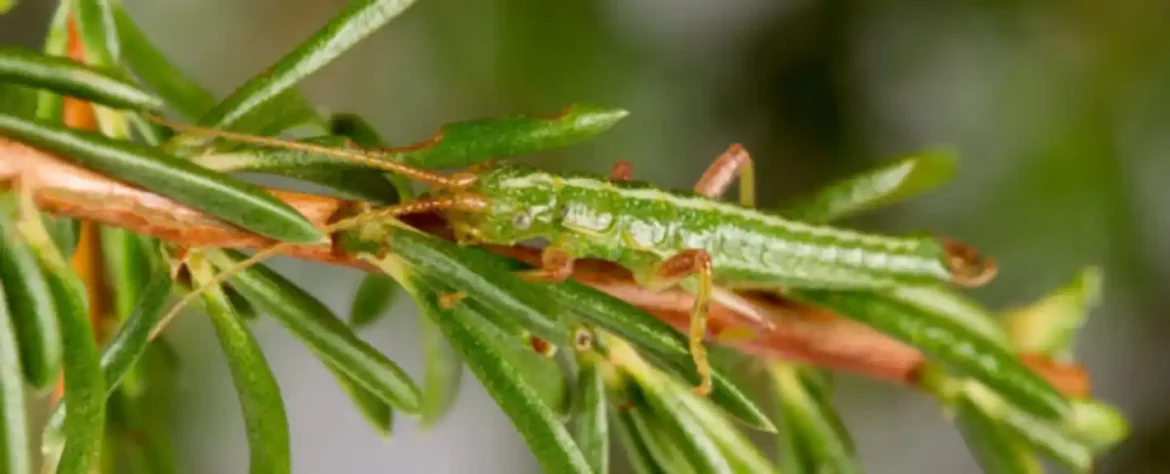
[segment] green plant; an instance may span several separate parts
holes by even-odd
[[[169,296],[214,283],[215,275],[247,258],[237,249],[261,249],[281,240],[293,255],[368,270],[348,325],[309,293],[262,265],[248,268],[199,295],[231,365],[252,452],[251,472],[290,472],[289,433],[279,389],[246,323],[257,316],[274,317],[316,353],[379,433],[389,434],[395,413],[419,417],[426,425],[438,424],[457,392],[458,373],[467,366],[507,414],[546,472],[607,472],[612,430],[639,472],[860,472],[850,440],[831,404],[832,370],[853,370],[907,385],[935,398],[963,432],[975,457],[988,472],[1038,472],[1040,453],[1076,472],[1088,472],[1095,457],[1125,437],[1126,423],[1113,409],[1087,397],[1071,354],[1073,336],[1096,301],[1100,276],[1092,269],[1038,304],[1002,316],[945,287],[900,287],[887,291],[797,290],[751,299],[787,324],[770,329],[737,320],[732,308],[714,306],[714,390],[706,399],[690,393],[697,378],[685,337],[674,327],[690,306],[640,289],[617,269],[602,262],[582,263],[569,281],[553,284],[526,283],[513,274],[540,261],[532,249],[462,247],[444,238],[449,229],[425,216],[387,227],[360,228],[328,235],[322,230],[365,209],[415,199],[409,184],[381,171],[308,153],[176,136],[150,118],[166,109],[204,127],[271,136],[289,134],[321,146],[385,148],[375,132],[356,115],[321,117],[292,87],[409,7],[410,0],[355,0],[308,40],[221,101],[168,64],[115,2],[104,0],[61,1],[43,54],[7,48],[0,51],[0,178],[7,189],[0,221],[0,401],[0,472],[27,473],[37,468],[26,430],[24,386],[48,391],[63,370],[65,389],[42,438],[43,470],[73,473],[114,470],[118,456],[102,457],[111,445],[142,453],[144,472],[174,472],[163,428],[151,414],[167,403],[174,369],[165,334]],[[465,166],[570,146],[605,132],[627,114],[619,109],[578,104],[551,118],[515,116],[450,123],[431,142],[384,151],[382,158],[431,169]],[[953,157],[925,152],[835,183],[805,201],[779,207],[779,214],[821,224],[934,189],[953,173]],[[422,388],[354,333],[383,313],[397,285],[423,310],[427,360]],[[325,185],[343,198],[264,189],[229,175],[243,171],[280,175]],[[834,344],[900,348],[899,341],[916,349],[876,365],[834,353]],[[732,368],[741,364],[766,367],[773,390],[753,394]],[[775,359],[773,335],[808,338],[801,361]],[[780,461],[776,464],[745,436],[745,430],[777,433]],[[841,317],[877,329],[884,337],[841,331]],[[113,291],[105,299],[96,282],[104,277]],[[457,292],[468,296],[455,303],[445,297]]]

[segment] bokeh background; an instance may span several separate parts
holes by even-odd
[[[1092,373],[1097,396],[1122,408],[1132,421],[1133,437],[1103,461],[1101,473],[1170,472],[1170,427],[1168,334],[1170,235],[1170,133],[1170,3],[1163,0],[986,0],[982,1],[746,0],[421,0],[402,17],[302,84],[307,95],[325,111],[361,113],[394,143],[408,143],[428,137],[443,122],[510,113],[549,113],[581,100],[624,107],[632,114],[613,130],[590,143],[538,158],[545,166],[604,171],[619,157],[632,161],[639,176],[669,187],[689,187],[713,157],[733,142],[745,143],[757,161],[761,202],[774,205],[874,163],[937,147],[954,149],[962,160],[957,179],[927,197],[852,220],[849,224],[881,231],[932,230],[971,242],[1000,260],[1001,276],[975,295],[998,309],[1024,304],[1068,280],[1084,265],[1101,265],[1106,275],[1105,302],[1083,333],[1076,353]],[[469,373],[454,412],[432,432],[421,432],[401,418],[389,443],[373,435],[322,366],[277,324],[262,319],[255,328],[285,392],[293,435],[294,465],[297,473],[537,473],[536,464],[507,420]],[[280,57],[344,5],[344,0],[123,0],[133,17],[173,61],[221,96]],[[846,375],[837,398],[870,473],[977,473],[961,439],[931,401],[900,389]],[[183,357],[182,389],[173,414],[179,461],[190,474],[244,472],[247,453],[234,392],[208,322],[189,316],[169,331]],[[365,336],[416,375],[422,371],[416,312],[406,298]],[[275,265],[345,314],[360,276],[356,272],[282,260]],[[26,0],[0,21],[0,43],[39,47],[54,1]]]

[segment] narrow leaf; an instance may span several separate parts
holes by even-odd
[[[43,49],[45,55],[53,57],[65,56],[67,51],[69,34],[69,22],[73,9],[74,0],[62,0],[57,3],[57,7],[50,22]],[[37,119],[51,123],[58,123],[62,121],[63,115],[63,96],[48,91],[42,90],[38,92],[38,101],[36,113]]]
[[[62,344],[69,349],[63,352],[65,418],[62,431],[64,437],[59,440],[45,438],[51,448],[47,464],[51,464],[58,451],[60,441],[64,443],[57,472],[73,474],[87,474],[98,465],[104,434],[106,388],[100,365],[99,356],[86,309],[86,296],[84,287],[57,256],[48,255],[51,250],[40,250],[40,244],[34,244],[33,248],[46,271],[46,276],[58,315]]]
[[[109,397],[117,388],[119,384],[131,371],[140,358],[146,353],[149,345],[149,334],[164,311],[172,287],[169,272],[160,268],[151,278],[133,311],[101,352],[100,365],[106,385],[105,397]],[[70,402],[66,401],[58,405],[46,424],[46,432],[59,432],[68,412],[67,407]]]
[[[571,418],[574,422],[574,439],[596,474],[605,474],[609,472],[609,430],[606,406],[607,402],[601,364],[603,363],[596,353],[588,352],[578,356],[579,367],[574,398],[574,408]]]
[[[336,114],[331,117],[329,123],[330,133],[347,138],[359,147],[370,149],[378,149],[387,148],[387,144],[371,124],[359,116],[352,114]],[[404,177],[389,173],[384,173],[385,179],[391,182],[396,190],[399,202],[412,199],[415,195],[412,182]],[[367,173],[355,173],[351,170],[350,174],[369,174]]]
[[[407,9],[415,1],[411,0],[354,0],[312,36],[259,75],[248,81],[201,118],[199,124],[214,128],[231,128],[250,112],[292,87],[302,79],[318,70]]]
[[[707,434],[697,420],[685,408],[677,393],[670,391],[661,381],[643,377],[638,383],[646,400],[661,428],[678,447],[696,474],[717,473],[732,473],[729,463],[713,440]]]
[[[4,110],[13,115],[27,119],[31,119],[35,117],[37,105],[37,90],[29,87],[9,82],[0,82],[0,110]]]
[[[219,172],[249,172],[270,174],[308,181],[332,188],[348,196],[385,204],[396,202],[398,194],[396,188],[382,173],[372,172],[368,169],[351,166],[338,166],[335,159],[309,154],[302,151],[267,147],[234,147],[229,151],[204,154],[191,158],[194,163]],[[347,139],[337,136],[327,136],[304,140],[306,143],[334,147],[342,147]]]
[[[507,362],[507,355],[491,335],[483,331],[491,325],[474,324],[473,320],[482,320],[482,316],[473,312],[465,305],[458,305],[452,312],[445,312],[439,308],[436,295],[425,290],[412,280],[409,271],[400,268],[395,275],[412,295],[423,310],[442,331],[446,338],[509,418],[533,453],[544,472],[591,474],[588,462],[556,414],[517,370]]]
[[[1016,435],[1031,448],[1039,451],[1075,473],[1089,473],[1092,467],[1093,454],[1090,448],[1069,436],[1061,427],[1049,420],[1041,419],[1010,404],[981,384],[974,382],[968,382],[964,391],[965,397],[980,408],[987,416],[1000,424],[1008,431]]]
[[[728,418],[723,415],[709,399],[699,397],[676,380],[667,379],[667,383],[673,387],[683,403],[705,432],[716,444],[734,472],[746,472],[762,474],[776,474],[776,469],[751,440],[746,437]]]
[[[898,202],[934,189],[953,177],[957,163],[953,153],[941,150],[930,150],[864,172],[829,185],[811,196],[784,208],[782,214],[793,219],[816,223],[822,223],[847,217],[863,211]]]
[[[115,8],[114,15],[118,32],[123,48],[123,53],[125,60],[138,78],[166,100],[167,105],[176,109],[185,116],[191,119],[197,119],[217,104],[214,96],[179,70],[154,46],[122,8]]]
[[[101,227],[101,241],[106,270],[113,291],[115,312],[119,319],[124,319],[130,315],[139,301],[140,296],[151,279],[153,262],[148,254],[148,244],[144,238],[124,229],[108,227]]]
[[[85,50],[87,62],[109,68],[115,68],[119,63],[121,50],[116,29],[112,4],[111,0],[77,0],[76,16],[78,28]]]
[[[628,411],[632,425],[639,438],[646,447],[655,466],[658,470],[672,474],[695,474],[699,473],[698,469],[688,461],[682,447],[676,444],[674,434],[669,432],[670,428],[662,423],[650,406],[643,400],[632,406]]]
[[[57,315],[50,289],[43,273],[35,257],[27,246],[23,245],[14,225],[4,212],[0,212],[0,280],[5,288],[5,301],[11,314],[20,316],[12,319],[12,327],[16,334],[15,343],[20,352],[20,361],[26,381],[38,390],[42,390],[55,382],[60,370],[62,355],[62,344]]]
[[[1128,423],[1124,415],[1116,408],[1096,400],[1073,400],[1072,405],[1073,409],[1072,414],[1066,422],[1066,429],[1074,437],[1089,446],[1097,452],[1101,452],[1118,444],[1129,436],[1130,430]]]
[[[807,301],[863,323],[894,338],[918,348],[930,357],[949,365],[995,389],[1023,407],[1045,418],[1055,419],[1064,415],[1069,410],[1068,401],[1053,386],[996,343],[960,325],[950,318],[926,311],[876,292],[852,291],[791,290],[790,296]]]
[[[204,296],[205,306],[211,318],[222,348],[227,358],[243,414],[251,456],[250,469],[251,474],[286,474],[291,472],[291,459],[287,418],[279,386],[258,344],[249,330],[244,320],[234,313],[225,295],[217,287]],[[193,268],[197,282],[203,282],[211,279],[209,268]]]
[[[50,151],[81,166],[93,169],[168,197],[252,231],[278,240],[296,242],[312,242],[322,238],[323,234],[293,208],[256,186],[228,177],[160,152],[154,148],[130,142],[113,140],[97,134],[73,130],[40,122],[24,120],[0,113],[0,133]]]
[[[33,466],[26,415],[25,386],[22,375],[17,333],[12,326],[14,319],[4,299],[4,282],[0,279],[0,472],[8,474],[31,474]]]
[[[630,409],[620,408],[612,408],[611,412],[618,438],[623,447],[633,471],[638,474],[664,474],[668,472],[659,466],[649,445],[639,431]]]
[[[999,325],[995,316],[983,306],[968,297],[948,288],[931,286],[902,286],[893,288],[886,293],[889,297],[935,315],[948,318],[955,323],[987,340],[995,343],[1005,350],[1014,350],[1007,335]]]
[[[985,473],[990,474],[1042,474],[1043,470],[1035,456],[1014,436],[992,419],[976,405],[964,398],[959,400],[956,410],[956,421],[973,456]]]
[[[260,309],[271,315],[311,348],[325,362],[342,371],[404,413],[417,414],[420,408],[420,391],[401,368],[357,336],[320,301],[276,272],[263,265],[256,265],[232,277],[230,284]],[[217,265],[226,269],[244,258],[237,252],[224,253],[226,258],[214,257]]]
[[[838,474],[859,473],[861,469],[854,456],[851,442],[839,424],[835,413],[825,412],[825,407],[808,388],[799,375],[797,367],[784,363],[774,363],[768,368],[780,402],[782,436],[789,451],[780,454],[790,459],[787,465],[799,469],[796,473],[813,473],[825,471]]]
[[[389,238],[396,254],[425,274],[442,280],[445,284],[504,315],[514,317],[534,335],[557,346],[568,346],[571,342],[570,332],[562,322],[569,318],[568,311],[555,303],[541,287],[525,282],[496,260],[486,256],[487,252],[476,248],[462,247],[454,243],[400,227],[394,227],[390,232]]]
[[[118,108],[145,109],[153,110],[162,107],[162,101],[134,85],[105,70],[89,66],[63,57],[46,55],[13,47],[0,47],[0,81],[10,82],[48,90],[58,93]]]
[[[352,303],[349,322],[356,329],[361,329],[375,322],[387,312],[392,305],[397,291],[397,284],[391,277],[378,273],[368,273],[362,279]]]
[[[1072,346],[1077,332],[1085,323],[1091,310],[1100,303],[1101,296],[1102,276],[1100,270],[1094,266],[1081,271],[1073,280],[1037,302],[1004,315],[1001,320],[1015,347],[1022,351],[1047,355],[1060,358],[1072,358]]]
[[[495,159],[533,154],[582,142],[608,130],[629,113],[625,110],[589,104],[574,104],[554,116],[545,118],[526,115],[516,115],[451,123],[443,126],[430,140],[403,147],[383,150],[374,157],[425,168],[444,168],[476,164]]]
[[[337,379],[339,384],[349,397],[359,411],[375,431],[384,439],[388,439],[391,435],[393,422],[393,409],[380,395],[367,389],[342,370],[330,365],[325,364]]]

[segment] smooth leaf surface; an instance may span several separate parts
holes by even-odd
[[[31,474],[33,465],[26,414],[26,403],[20,357],[17,344],[17,334],[12,325],[14,315],[10,313],[4,297],[4,283],[0,280],[0,472],[8,474]]]
[[[437,296],[428,292],[411,278],[409,270],[398,269],[396,276],[412,295],[433,323],[439,326],[455,351],[459,353],[468,367],[484,385],[488,392],[509,418],[533,453],[544,472],[587,474],[591,472],[587,459],[576,445],[567,429],[562,425],[558,415],[552,410],[520,372],[507,362],[507,355],[489,333],[483,331],[491,325],[483,324],[482,315],[476,314],[465,305],[458,305],[454,311],[446,312],[438,307]],[[477,319],[481,324],[474,324]]]
[[[992,419],[976,405],[964,398],[959,401],[956,410],[956,423],[962,433],[965,441],[973,456],[985,473],[990,474],[1042,474],[1043,470],[1035,456],[1014,436]]]
[[[463,371],[461,360],[444,338],[441,329],[437,326],[425,315],[420,315],[420,329],[424,354],[424,381],[420,425],[424,430],[433,427],[447,414],[457,399],[459,393]]]
[[[216,105],[216,100],[213,95],[178,69],[154,46],[122,8],[115,8],[114,16],[118,33],[123,49],[124,59],[139,79],[166,101],[167,105],[190,119],[197,119]]]
[[[116,29],[112,0],[76,0],[77,4],[75,11],[76,22],[84,48],[87,62],[109,68],[115,68],[119,64],[121,50]]]
[[[630,419],[637,435],[646,448],[657,470],[673,474],[700,474],[699,470],[688,461],[681,446],[677,445],[668,425],[664,425],[651,408],[640,398],[638,403],[629,408]]]
[[[73,8],[74,0],[63,0],[59,2],[50,22],[43,48],[44,55],[55,57],[65,56],[67,51],[69,30],[68,25]],[[63,116],[63,98],[59,95],[42,89],[38,94],[38,100],[36,114],[37,119],[51,123],[60,123]]]
[[[831,184],[809,197],[785,207],[781,214],[793,219],[816,223],[822,223],[851,216],[863,211],[895,203],[931,190],[951,179],[957,166],[956,159],[952,153],[940,150],[933,150],[920,153],[858,174]]]
[[[333,366],[326,364],[331,373],[337,378],[338,383],[350,398],[354,405],[377,433],[384,439],[388,439],[391,435],[394,418],[393,408],[378,394],[366,388],[342,370]]]
[[[706,433],[716,444],[734,472],[740,473],[777,474],[776,469],[763,453],[708,399],[697,396],[687,387],[673,380],[668,380],[668,384],[672,386],[686,408],[702,427]]]
[[[127,318],[134,310],[143,291],[151,280],[154,265],[149,252],[147,239],[123,229],[102,226],[100,230],[102,253],[113,296],[115,313],[120,320]]]
[[[278,273],[263,265],[257,265],[235,275],[229,280],[232,286],[252,302],[259,309],[271,315],[308,346],[328,364],[342,371],[404,413],[417,414],[420,409],[420,390],[400,367],[357,336],[320,301]],[[238,252],[225,252],[226,258],[216,259],[216,265],[225,268],[244,259]]]
[[[648,444],[642,437],[635,423],[634,416],[630,411],[620,408],[615,408],[611,410],[617,438],[624,448],[630,465],[634,472],[638,474],[664,474],[668,472],[660,468]]]
[[[594,472],[598,474],[605,474],[609,472],[609,430],[607,408],[607,401],[600,359],[596,353],[587,352],[576,356],[579,367],[574,392],[572,417],[574,439],[588,461]]]
[[[704,429],[686,408],[676,392],[670,391],[661,381],[644,378],[637,383],[661,430],[678,448],[696,474],[731,473],[730,464],[712,438],[708,436]]]
[[[225,295],[217,287],[204,296],[204,302],[229,365],[244,419],[250,453],[250,474],[287,474],[291,472],[291,459],[288,422],[279,386],[258,344],[249,330],[244,320],[234,313]],[[204,270],[196,277],[196,281],[205,281],[210,278],[208,270]]]
[[[0,110],[4,110],[13,115],[27,119],[31,119],[35,117],[37,105],[38,90],[11,82],[0,82]]]
[[[918,308],[925,312],[951,319],[954,323],[995,343],[1006,350],[1013,350],[1013,346],[995,316],[977,302],[968,297],[948,288],[927,286],[900,286],[886,292],[889,297]]]
[[[296,242],[312,242],[322,238],[323,234],[290,206],[258,187],[214,172],[140,144],[110,139],[97,134],[73,130],[37,121],[27,121],[0,112],[0,132],[13,138],[47,150],[79,165],[116,177],[121,180],[173,199],[249,230],[278,240]]]
[[[350,325],[356,329],[361,329],[375,322],[383,316],[393,304],[398,288],[397,284],[394,279],[386,275],[378,273],[368,273],[363,278],[358,287],[351,306],[349,321]]]
[[[0,281],[4,285],[6,306],[12,314],[20,316],[12,319],[12,329],[15,333],[14,347],[18,347],[25,380],[36,389],[41,390],[55,382],[60,369],[63,351],[57,313],[49,286],[35,256],[27,246],[23,245],[13,223],[4,212],[0,211]]]
[[[400,14],[413,4],[414,0],[354,0],[311,37],[284,56],[262,74],[248,81],[216,106],[199,120],[200,125],[215,128],[230,129],[251,112],[293,86],[302,79],[315,72]]]
[[[980,384],[968,382],[964,392],[967,398],[990,418],[996,421],[1007,430],[1018,437],[1031,448],[1043,453],[1047,456],[1073,472],[1080,473],[1092,472],[1093,454],[1090,448],[1074,439],[1058,425],[1048,420],[1042,419],[1009,404],[999,396]]]
[[[1049,383],[996,343],[962,326],[949,317],[938,315],[879,293],[864,291],[794,290],[789,292],[790,296],[804,300],[860,322],[903,342],[915,346],[928,356],[951,366],[991,387],[1027,409],[1049,419],[1056,419],[1066,414],[1069,408],[1068,401]]]
[[[61,94],[119,108],[142,109],[159,109],[162,105],[162,100],[107,71],[91,67],[63,57],[46,55],[13,47],[0,47],[0,81],[15,83],[48,90]]]

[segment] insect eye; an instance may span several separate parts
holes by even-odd
[[[531,215],[522,212],[517,214],[513,217],[512,224],[515,229],[523,230],[529,228],[532,223],[532,219]]]

